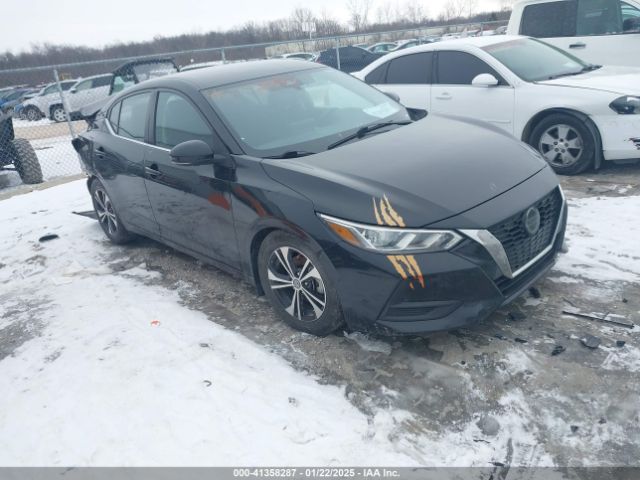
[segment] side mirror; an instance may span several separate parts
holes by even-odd
[[[78,93],[77,92],[76,88],[72,88],[68,91],[72,94]]]
[[[499,85],[499,82],[497,78],[491,74],[484,73],[475,77],[472,81],[472,85],[476,87],[484,87],[486,88],[491,87],[495,87]]]
[[[173,163],[177,165],[190,166],[213,164],[214,152],[212,148],[208,144],[201,140],[188,140],[177,145],[169,152]]]
[[[400,96],[394,92],[383,92],[384,94],[393,100],[399,103],[400,103]]]

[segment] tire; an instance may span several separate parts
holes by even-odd
[[[43,182],[43,177],[41,167],[35,151],[27,139],[15,139],[12,141],[14,153],[14,165],[23,183],[28,184],[38,184]]]
[[[528,143],[540,152],[543,157],[552,167],[556,173],[563,175],[575,175],[583,172],[594,165],[596,152],[596,140],[592,132],[585,122],[570,114],[560,113],[547,116],[534,127]]]
[[[113,244],[125,244],[130,242],[136,237],[128,232],[122,223],[109,197],[103,184],[97,178],[91,183],[90,190],[94,209],[100,225],[105,234]]]
[[[41,112],[35,107],[27,107],[27,108],[24,114],[27,120],[31,121],[35,121],[39,120],[43,117],[42,116]]]
[[[260,281],[266,296],[281,319],[295,329],[319,336],[326,336],[341,327],[344,322],[337,291],[330,274],[331,270],[329,260],[321,249],[310,242],[283,231],[275,231],[265,238],[258,252],[258,266]]]
[[[67,117],[66,113],[63,106],[61,105],[56,105],[51,107],[50,112],[50,119],[56,122],[59,123],[66,121]]]

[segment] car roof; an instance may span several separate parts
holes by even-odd
[[[126,92],[149,88],[178,88],[186,86],[196,90],[200,90],[275,75],[313,69],[330,68],[320,64],[290,59],[270,59],[220,65],[215,68],[208,68],[196,69],[164,76],[154,79],[148,80],[126,90]]]

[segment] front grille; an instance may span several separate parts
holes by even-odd
[[[555,188],[552,192],[535,203],[530,207],[537,207],[540,213],[540,229],[533,235],[529,235],[524,226],[524,215],[528,208],[493,226],[488,229],[501,243],[507,255],[512,271],[517,271],[537,256],[551,244],[559,219],[562,203],[562,198],[559,188]]]

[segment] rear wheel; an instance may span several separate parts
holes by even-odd
[[[37,184],[43,182],[43,177],[41,167],[35,151],[27,139],[15,139],[12,141],[14,152],[14,165],[23,183],[28,184]]]
[[[39,120],[42,116],[41,112],[36,108],[34,107],[27,107],[25,112],[24,114],[27,120],[31,121],[35,121]]]
[[[65,121],[67,117],[64,109],[62,105],[56,105],[51,108],[51,119],[57,122],[61,122]]]
[[[278,314],[287,324],[299,330],[316,335],[323,336],[330,334],[343,324],[343,318],[340,307],[338,294],[330,276],[330,266],[329,261],[321,250],[310,242],[285,232],[278,231],[269,235],[261,245],[258,257],[258,264],[261,283],[267,297]]]
[[[101,227],[108,238],[115,244],[124,244],[130,242],[135,237],[127,231],[116,212],[112,202],[103,185],[100,181],[96,179],[91,184],[90,188],[94,209]]]
[[[596,151],[596,140],[585,122],[569,114],[560,113],[547,116],[535,126],[529,141],[530,145],[536,148],[558,174],[571,175],[580,173],[591,167],[594,163]]]

